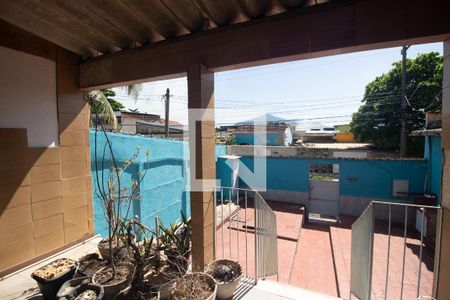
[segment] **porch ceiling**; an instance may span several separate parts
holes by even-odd
[[[87,58],[150,44],[165,40],[173,40],[178,37],[247,21],[302,8],[319,3],[328,2],[328,0],[208,0],[81,0],[74,1],[55,0],[0,0],[0,18],[8,22]]]

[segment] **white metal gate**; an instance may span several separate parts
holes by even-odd
[[[338,219],[339,217],[339,180],[330,181],[310,180],[309,183],[309,213],[319,214],[322,216],[332,216]]]

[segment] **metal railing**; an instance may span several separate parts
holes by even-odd
[[[224,258],[238,261],[241,265],[245,276],[256,280],[278,274],[277,235],[277,223],[275,214],[267,203],[257,191],[242,188],[222,187],[216,187],[214,195],[216,203],[215,218],[215,233],[214,238],[216,258]]]
[[[435,298],[437,290],[436,285],[436,277],[431,285],[428,277],[427,287],[422,287],[424,281],[422,275],[424,261],[423,256],[425,251],[427,252],[428,263],[434,264],[434,258],[440,258],[440,247],[442,216],[441,207],[402,203],[373,201],[352,225],[351,271],[350,292],[349,299],[354,296],[362,300],[370,299],[374,296],[378,299],[417,299],[424,297]],[[408,281],[404,276],[408,274]],[[429,268],[432,272],[434,267]],[[438,270],[433,271],[439,274]]]

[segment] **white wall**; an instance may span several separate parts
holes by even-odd
[[[0,49],[0,128],[28,128],[28,147],[52,147],[58,145],[58,131],[55,62],[50,60],[2,47]]]

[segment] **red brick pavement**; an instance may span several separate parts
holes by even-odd
[[[356,218],[345,216],[341,216],[342,222],[340,226],[334,226],[330,228],[333,249],[340,293],[340,297],[349,299],[350,289],[351,249],[351,225]],[[387,222],[377,221],[375,225],[374,253],[372,291],[372,299],[384,299],[387,262],[388,228]],[[390,260],[387,295],[387,299],[400,299],[403,251],[404,240],[403,236],[405,228],[401,225],[393,224],[391,230]],[[409,228],[406,242],[405,263],[405,275],[403,289],[403,299],[416,299],[418,277],[420,241],[419,236],[414,229]],[[434,251],[425,245],[423,248],[420,287],[420,296],[427,296],[431,295],[433,279],[433,269]]]
[[[337,296],[337,286],[333,264],[329,231],[328,226],[306,225],[301,229],[301,224],[303,216],[298,205],[275,202],[268,202],[277,215],[278,251],[278,276],[270,276],[268,280],[278,280],[283,283],[319,292],[333,296]],[[249,226],[254,226],[254,211],[249,202],[246,217],[243,209],[232,220],[216,231],[217,251],[218,258],[224,257],[237,260],[241,263],[244,272],[249,276],[254,276],[254,237],[252,229],[245,232],[241,222],[246,219]]]

